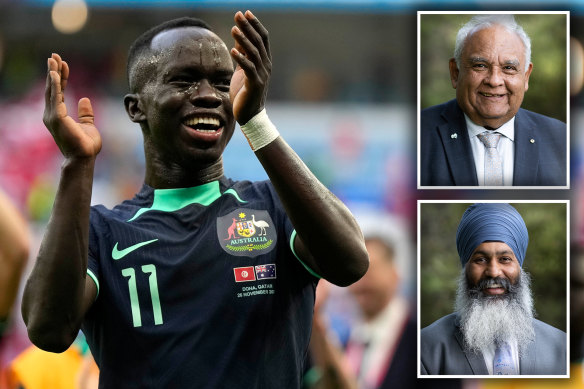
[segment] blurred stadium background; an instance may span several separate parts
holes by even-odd
[[[257,2],[245,7],[253,8],[270,31],[274,64],[269,94],[269,112],[280,131],[311,167],[318,177],[344,200],[392,209],[402,209],[400,202],[406,199],[407,189],[412,187],[415,168],[411,155],[415,135],[413,102],[415,98],[415,66],[403,60],[415,57],[415,15],[396,15],[383,10],[359,11],[325,3],[322,8],[284,6],[277,7],[267,2]],[[96,122],[104,137],[103,153],[99,158],[95,202],[111,204],[133,192],[142,180],[142,149],[140,128],[129,121],[123,108],[122,98],[127,91],[125,76],[126,49],[141,32],[160,21],[184,15],[191,15],[205,19],[226,42],[233,42],[229,34],[237,7],[219,2],[171,2],[175,7],[165,6],[167,2],[131,2],[87,1],[87,21],[78,32],[64,34],[55,28],[56,10],[49,1],[8,2],[0,17],[2,49],[0,88],[2,99],[2,157],[0,183],[32,211],[31,217],[43,220],[50,202],[43,196],[50,193],[61,158],[41,121],[46,61],[51,52],[60,53],[71,66],[71,77],[66,96],[70,110],[75,108],[78,97],[89,96],[96,106]],[[235,136],[225,155],[226,173],[234,179],[261,179],[266,177],[242,136]],[[66,0],[65,3],[83,3],[76,0]]]
[[[110,0],[0,0],[0,187],[14,199],[30,221],[35,237],[35,253],[51,207],[62,157],[42,122],[47,57],[53,52],[59,53],[70,65],[71,75],[66,94],[69,111],[75,113],[77,99],[90,96],[104,144],[98,160],[92,201],[110,206],[132,195],[142,185],[143,173],[142,137],[138,126],[129,122],[121,101],[126,92],[125,63],[127,48],[140,33],[161,21],[187,14],[205,19],[228,44],[232,41],[229,35],[235,11],[251,8],[269,30],[274,65],[268,98],[268,112],[281,133],[317,176],[357,214],[389,214],[403,219],[414,246],[416,235],[416,200],[421,199],[554,199],[571,200],[572,242],[582,242],[582,211],[579,187],[582,176],[584,140],[579,136],[584,120],[582,85],[584,70],[584,6],[577,1],[555,2],[530,1],[502,2],[489,1],[327,0],[270,1],[182,0],[175,1],[141,0],[116,1]],[[571,38],[570,115],[568,119],[571,129],[571,190],[501,191],[416,190],[417,32],[416,10],[469,10],[569,10]],[[226,175],[234,179],[260,180],[267,177],[240,132],[236,132],[224,155]],[[16,306],[12,338],[0,344],[0,365],[5,364],[28,344],[21,317]],[[415,268],[416,259],[411,257],[404,293],[416,304]]]

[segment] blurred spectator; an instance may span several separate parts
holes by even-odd
[[[322,312],[320,299],[325,298],[328,293],[328,284],[319,284],[311,344],[311,356],[314,364],[319,370],[320,376],[314,378],[314,371],[308,373],[307,386],[314,388],[353,388],[366,389],[399,388],[455,388],[462,387],[459,380],[418,380],[416,370],[417,362],[416,330],[417,326],[412,305],[406,297],[407,285],[401,285],[401,281],[414,262],[406,226],[400,220],[377,215],[368,217],[358,217],[363,231],[370,260],[369,270],[363,278],[348,288],[351,295],[355,298],[362,318],[353,324],[344,353],[341,352],[340,345],[330,333],[323,329],[326,321]]]
[[[311,367],[306,373],[303,381],[303,387],[309,389],[358,389],[356,378],[352,374],[346,373],[349,370],[339,342],[339,337],[332,336],[330,328],[329,327],[333,325],[328,321],[323,312],[323,307],[329,297],[329,292],[332,285],[325,280],[320,280],[317,288],[315,301],[312,332],[310,343],[310,348],[309,363]]]
[[[0,190],[0,346],[9,322],[9,316],[16,298],[22,273],[29,254],[29,233],[27,223],[11,200],[5,193]],[[1,388],[5,379],[4,372],[4,366],[2,366],[2,359],[0,359],[0,386]]]
[[[27,348],[21,352],[22,348],[10,343],[19,343],[15,338],[22,336],[18,332],[17,323],[22,318],[10,317],[13,312],[19,312],[14,308],[18,296],[20,283],[28,259],[32,237],[27,221],[7,194],[0,190],[0,344],[3,348],[8,347],[15,354],[20,353],[13,359],[0,356],[0,389],[68,389],[97,389],[97,379],[99,372],[82,336],[69,350],[61,354],[57,354],[45,352],[33,346]],[[24,347],[29,344],[28,339]]]
[[[29,233],[27,223],[13,203],[4,192],[0,191],[0,342],[8,321],[8,317],[10,313],[17,294],[22,272],[29,254]]]
[[[584,242],[573,243],[571,250],[570,271],[570,310],[571,322],[570,345],[570,359],[572,363],[581,363],[584,359],[584,248],[582,245]]]
[[[364,321],[356,325],[352,332],[346,351],[352,372],[357,376],[360,388],[381,388],[384,381],[404,380],[407,370],[411,375],[411,379],[415,378],[414,364],[402,365],[409,359],[414,360],[416,352],[415,341],[415,336],[406,336],[416,332],[416,327],[411,315],[407,302],[397,294],[399,283],[399,276],[393,260],[394,256],[393,248],[381,239],[368,237],[366,241],[366,246],[370,256],[370,269],[362,279],[348,288],[355,297],[363,314]],[[398,349],[400,357],[394,359],[394,355]]]
[[[98,383],[99,371],[90,352],[82,332],[75,341],[64,353],[46,352],[32,345],[25,350],[13,360],[8,369],[6,389],[98,389]]]

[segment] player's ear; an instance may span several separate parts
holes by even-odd
[[[142,111],[139,96],[136,94],[128,94],[124,96],[124,105],[127,113],[131,121],[136,123],[140,123],[146,119],[144,112]]]

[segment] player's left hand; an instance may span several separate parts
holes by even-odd
[[[233,107],[234,116],[240,125],[244,124],[264,108],[266,99],[269,80],[271,74],[272,60],[269,46],[268,31],[248,9],[244,14],[239,11],[235,14],[234,19],[236,26],[232,27],[231,34],[235,41],[235,46],[230,52],[237,65],[230,84],[230,97]]]

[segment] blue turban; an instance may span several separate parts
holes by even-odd
[[[470,206],[464,213],[458,227],[456,239],[457,248],[462,266],[464,267],[470,258],[474,250],[481,244],[486,241],[499,241],[508,245],[512,250],[519,262],[520,266],[522,266],[525,256],[529,240],[528,233],[525,223],[518,211],[509,204],[499,203],[478,203]]]

